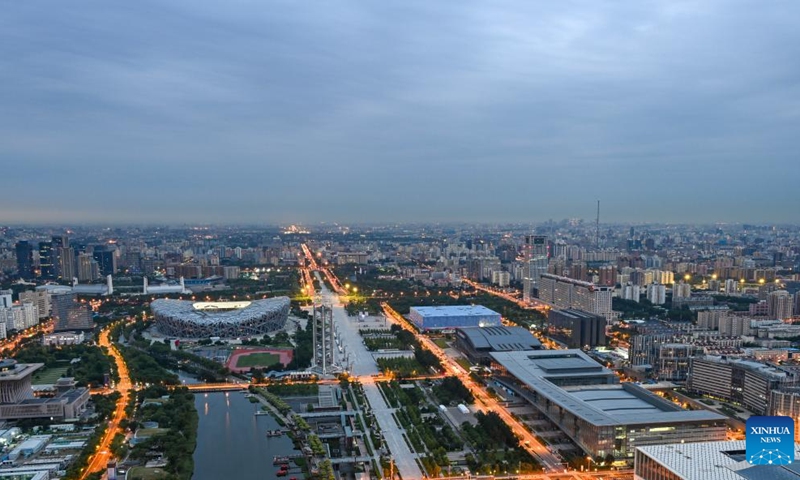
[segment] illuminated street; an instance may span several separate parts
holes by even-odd
[[[125,408],[128,403],[131,388],[131,384],[128,369],[123,357],[109,339],[110,328],[106,327],[100,334],[98,340],[99,346],[108,348],[108,352],[114,359],[120,379],[115,388],[121,395],[117,403],[111,420],[101,442],[89,460],[88,465],[84,470],[80,478],[85,479],[92,473],[104,470],[109,460],[113,458],[109,448],[117,433],[123,433],[123,430],[119,427],[120,423],[125,417]]]

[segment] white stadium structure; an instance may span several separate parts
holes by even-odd
[[[285,326],[290,308],[290,300],[287,296],[262,300],[231,302],[197,302],[167,299],[156,299],[151,304],[151,310],[155,318],[157,329],[164,335],[185,338],[208,338],[212,337],[231,338],[256,336],[280,329]]]

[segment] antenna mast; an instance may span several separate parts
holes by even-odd
[[[599,251],[600,237],[600,229],[599,225],[600,217],[600,200],[597,200],[597,206],[596,227],[596,247]]]

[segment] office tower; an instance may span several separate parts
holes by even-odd
[[[526,235],[523,251],[524,260],[526,265],[526,273],[523,279],[523,299],[528,302],[534,297],[538,296],[539,282],[541,275],[547,272],[549,253],[546,236],[534,235]]]
[[[608,319],[611,315],[612,310],[611,306],[613,287],[598,286],[591,283],[551,274],[542,274],[540,280],[540,286],[539,293],[542,300],[552,304],[556,307],[568,309],[572,308],[603,316]]]
[[[63,279],[65,278],[62,271],[62,260],[63,250],[69,246],[68,236],[63,235],[52,236],[50,244],[51,252],[51,262],[53,270],[53,278]],[[71,280],[71,277],[66,277],[67,280]]]
[[[76,263],[75,252],[73,248],[66,246],[68,247],[59,247],[57,250],[58,266],[59,264],[58,273],[58,278],[65,281],[71,282],[74,277],[76,277]]]
[[[606,338],[605,331],[607,323],[605,317],[579,310],[571,309],[559,310],[555,309],[550,311],[548,318],[548,331],[551,336],[567,344],[569,348],[583,348],[587,346],[591,348],[606,345]]]
[[[117,267],[115,251],[104,247],[99,247],[94,249],[93,256],[94,260],[97,262],[101,276],[113,275],[116,274]]]
[[[87,330],[93,328],[93,324],[92,315],[88,308],[78,303],[76,294],[69,292],[51,295],[51,313],[55,323],[54,331]]]
[[[98,265],[92,254],[86,253],[79,253],[77,261],[77,277],[80,282],[91,282],[99,278],[100,274]]]
[[[771,391],[792,383],[795,379],[785,371],[772,366],[751,361],[712,356],[692,358],[687,388],[691,392],[703,395],[710,395],[728,401],[741,404],[757,415],[765,415],[768,410],[768,403]]]
[[[647,298],[652,304],[657,305],[663,305],[666,301],[666,289],[665,285],[659,284],[651,284],[647,286]]]
[[[39,242],[39,255],[40,277],[44,279],[56,279],[55,272],[52,244],[51,242]]]
[[[15,247],[17,260],[18,272],[21,279],[30,280],[34,278],[33,257],[33,246],[27,241],[18,241]]]
[[[658,346],[658,355],[654,366],[658,380],[665,381],[685,381],[688,377],[690,369],[690,359],[703,354],[703,348],[695,345],[679,343],[667,343]]]
[[[768,315],[773,318],[783,320],[791,317],[793,309],[793,300],[792,295],[785,290],[780,290],[769,293],[767,297]]]

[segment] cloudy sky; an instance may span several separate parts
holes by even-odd
[[[715,1],[541,2],[529,1],[363,1],[359,2],[191,1],[137,2],[3,2],[0,38],[0,222],[127,222],[532,221],[570,217],[593,218],[596,199],[603,201],[603,220],[691,222],[737,221],[800,222],[800,1]]]

